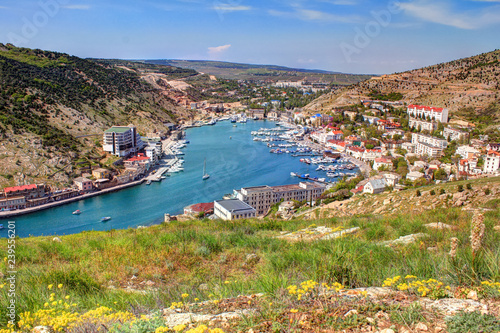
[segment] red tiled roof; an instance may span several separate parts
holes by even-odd
[[[26,185],[10,187],[4,188],[4,192],[7,193],[11,192],[28,190],[32,190],[37,188],[37,185],[33,184],[29,184],[31,185]]]
[[[334,140],[330,140],[327,142],[344,147],[346,146],[346,142],[342,141]]]
[[[151,159],[150,158],[143,155],[144,154],[139,154],[138,156],[134,156],[131,158],[125,161],[128,162],[138,162],[143,161]]]
[[[439,113],[443,111],[443,108],[431,107],[427,106],[415,105],[411,104],[413,105],[409,105],[408,108],[411,109],[415,108],[418,109],[422,109],[426,111],[428,111],[439,112]]]
[[[336,135],[343,134],[341,135],[345,134],[341,131],[334,131],[331,133]]]
[[[360,152],[365,152],[365,149],[363,148],[352,146],[348,148],[350,150]]]
[[[495,155],[500,157],[500,152],[495,151],[491,150],[489,152],[488,150],[488,155]]]
[[[209,202],[211,203],[201,203],[195,204],[190,207],[193,212],[208,212],[214,209],[214,202]]]
[[[391,163],[391,161],[385,158],[376,158],[375,161],[377,163]]]

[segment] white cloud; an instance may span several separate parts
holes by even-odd
[[[306,21],[326,22],[355,23],[361,23],[361,19],[357,16],[347,15],[337,15],[322,11],[314,10],[299,8],[295,8],[293,12],[286,12],[273,10],[269,10],[268,14],[275,16],[293,18],[297,18]]]
[[[211,59],[217,59],[225,52],[231,47],[231,44],[226,44],[228,45],[224,45],[215,47],[209,47],[208,49],[208,53]]]
[[[439,24],[455,27],[461,29],[476,29],[493,24],[497,24],[500,23],[500,6],[493,6],[480,10],[468,11],[460,12],[454,9],[448,2],[442,1],[416,0],[416,1],[404,3],[399,3],[399,8],[403,10],[407,15],[413,16],[422,20]],[[499,2],[489,0],[486,2]]]
[[[62,6],[62,8],[76,10],[87,10],[91,8],[90,5],[80,5],[74,4],[76,5],[70,5]]]
[[[248,11],[252,9],[253,8],[249,6],[237,5],[221,4],[223,5],[217,5],[213,7],[214,10],[227,12],[242,11]]]

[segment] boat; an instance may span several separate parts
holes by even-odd
[[[111,218],[111,217],[102,217],[101,220],[101,222],[106,222],[112,219]]]
[[[298,175],[296,173],[292,172],[290,174],[291,177],[295,177]]]
[[[209,178],[210,176],[210,175],[206,173],[206,160],[205,158],[203,171],[203,175],[202,179],[205,180]]]
[[[153,182],[151,180],[147,180],[146,185],[149,185]]]
[[[233,127],[237,127],[236,123],[235,125],[234,123]]]
[[[81,211],[79,210],[75,210],[75,211],[71,213],[74,215],[80,215],[81,213]]]
[[[0,230],[4,229],[4,228],[3,224],[0,224]]]

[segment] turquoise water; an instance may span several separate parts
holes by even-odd
[[[290,172],[309,173],[313,176],[325,177],[325,173],[319,174],[315,172],[317,166],[300,163],[299,158],[283,154],[271,154],[265,143],[252,141],[251,132],[264,127],[275,127],[275,123],[266,121],[249,121],[245,124],[238,123],[236,128],[228,120],[212,126],[188,129],[186,138],[191,143],[184,149],[185,171],[172,175],[160,183],[145,184],[35,213],[8,219],[16,221],[16,234],[21,237],[47,235],[60,235],[76,233],[87,230],[107,230],[150,225],[162,222],[165,212],[173,215],[183,213],[183,208],[195,203],[208,202],[220,199],[224,195],[242,187],[262,185],[270,185],[297,184],[299,179],[290,177]],[[207,172],[211,177],[203,182],[203,162],[206,157]],[[105,216],[113,217],[110,221],[103,223],[99,220]],[[82,211],[82,215],[71,215],[77,209]],[[0,230],[0,237],[6,237],[6,230]],[[7,219],[0,222],[7,226]]]

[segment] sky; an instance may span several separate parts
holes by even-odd
[[[500,49],[500,0],[409,0],[393,1],[365,0],[182,0],[0,0],[0,43],[11,43],[17,46],[62,52],[87,58],[216,60],[245,63],[279,65],[297,68],[318,69],[348,73],[387,74],[409,70]]]

